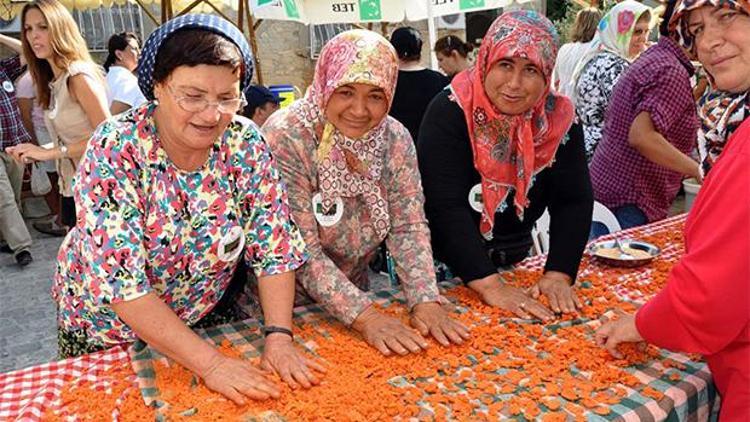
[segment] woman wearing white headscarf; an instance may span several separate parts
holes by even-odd
[[[633,0],[627,0],[616,5],[600,21],[593,47],[579,63],[573,76],[572,82],[575,87],[572,91],[577,116],[583,127],[587,160],[590,162],[597,144],[601,140],[605,114],[615,85],[630,64],[646,47],[651,18],[650,8]]]

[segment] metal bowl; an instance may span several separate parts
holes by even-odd
[[[638,258],[619,258],[603,255],[604,250],[617,249],[616,242],[612,240],[601,241],[593,243],[589,248],[589,254],[601,262],[607,265],[621,267],[635,267],[644,265],[649,263],[661,253],[660,249],[655,245],[645,242],[629,239],[619,240],[623,248],[628,248],[647,252],[650,257]]]

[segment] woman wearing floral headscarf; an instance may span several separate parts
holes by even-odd
[[[422,336],[430,334],[442,344],[460,343],[469,336],[466,328],[451,319],[439,303],[440,297],[434,275],[428,228],[423,209],[423,195],[413,142],[404,126],[387,114],[393,98],[398,70],[398,60],[394,49],[387,40],[371,31],[352,30],[340,34],[326,44],[318,61],[313,83],[304,98],[270,117],[263,129],[288,186],[293,215],[304,236],[310,257],[307,263],[297,271],[298,304],[312,299],[341,321],[362,334],[366,341],[384,354],[417,352],[428,345]],[[376,310],[372,301],[363,291],[368,289],[367,266],[383,239],[394,258],[411,316],[411,324],[418,332],[406,327],[398,320]]]
[[[195,325],[213,325],[230,320],[232,314],[224,308],[235,271],[243,275],[243,258],[259,279],[264,314],[266,339],[260,366],[279,374],[289,385],[307,387],[318,382],[310,369],[323,368],[295,350],[291,335],[295,269],[305,261],[304,243],[290,216],[285,190],[268,148],[256,127],[249,120],[234,116],[244,103],[240,90],[251,81],[252,63],[249,46],[241,32],[229,22],[213,15],[184,15],[159,27],[146,41],[139,65],[139,86],[149,102],[105,121],[95,132],[80,163],[74,190],[79,220],[60,248],[53,292],[58,308],[58,337],[61,356],[75,356],[140,339],[198,375],[208,387],[241,404],[248,398],[261,399],[280,396],[279,388],[250,362],[225,356],[189,328]]]
[[[558,47],[558,36],[550,21],[534,12],[518,11],[503,14],[491,26],[481,45],[475,66],[458,74],[453,80],[450,90],[436,96],[425,115],[418,143],[419,164],[425,188],[426,208],[436,257],[444,262],[488,304],[509,310],[522,317],[553,318],[553,313],[534,298],[546,294],[553,312],[573,312],[580,305],[572,289],[587,238],[593,203],[580,126],[572,126],[574,111],[569,98],[551,93],[551,76]],[[531,242],[531,229],[547,207],[551,213],[550,250],[543,275],[529,293],[503,284],[498,268],[519,262],[528,255]]]
[[[591,160],[597,145],[601,139],[604,125],[605,115],[614,87],[631,62],[646,48],[646,42],[648,38],[651,18],[650,8],[634,0],[626,0],[614,6],[601,20],[591,48],[576,67],[571,82],[574,86],[572,90],[574,96],[573,100],[578,118],[583,126],[587,161]]]
[[[746,113],[743,121],[737,120],[733,134],[729,135],[723,151],[706,178],[688,217],[685,228],[685,253],[672,270],[665,288],[639,309],[635,315],[623,315],[615,321],[604,325],[597,333],[598,342],[616,355],[618,343],[645,341],[665,348],[704,355],[721,397],[720,421],[746,421],[750,415],[750,258],[750,188],[750,119]],[[730,0],[688,0],[680,3],[671,21],[684,48],[693,52],[705,67],[715,88],[734,95],[746,95],[750,90],[750,2]]]

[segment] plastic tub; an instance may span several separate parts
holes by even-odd
[[[685,212],[689,212],[691,208],[701,186],[695,178],[689,178],[682,181],[685,192]]]

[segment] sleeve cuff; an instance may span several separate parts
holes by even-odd
[[[356,319],[364,310],[373,305],[373,301],[368,298],[363,294],[353,305],[349,307],[345,313],[338,314],[334,312],[332,312],[342,323],[349,327],[353,324]]]
[[[425,287],[425,288],[410,292],[405,290],[405,295],[409,311],[411,311],[415,306],[419,304],[432,302],[441,303],[441,296],[435,283],[434,288]]]
[[[140,298],[154,291],[148,283],[139,284],[118,292],[117,295],[110,296],[106,295],[99,298],[99,305],[108,305],[132,301]]]
[[[578,266],[572,270],[570,267],[563,267],[554,263],[550,264],[548,261],[544,268],[544,272],[554,271],[562,273],[568,275],[571,279],[571,285],[574,285],[576,283],[578,270]]]
[[[488,267],[486,268],[478,268],[477,270],[470,273],[461,273],[457,271],[456,274],[461,280],[464,285],[466,285],[470,282],[477,280],[482,279],[491,275],[499,273],[497,269],[493,267]]]
[[[306,252],[301,252],[290,259],[282,260],[269,259],[253,264],[253,269],[257,277],[259,277],[280,274],[297,270],[310,258]]]

